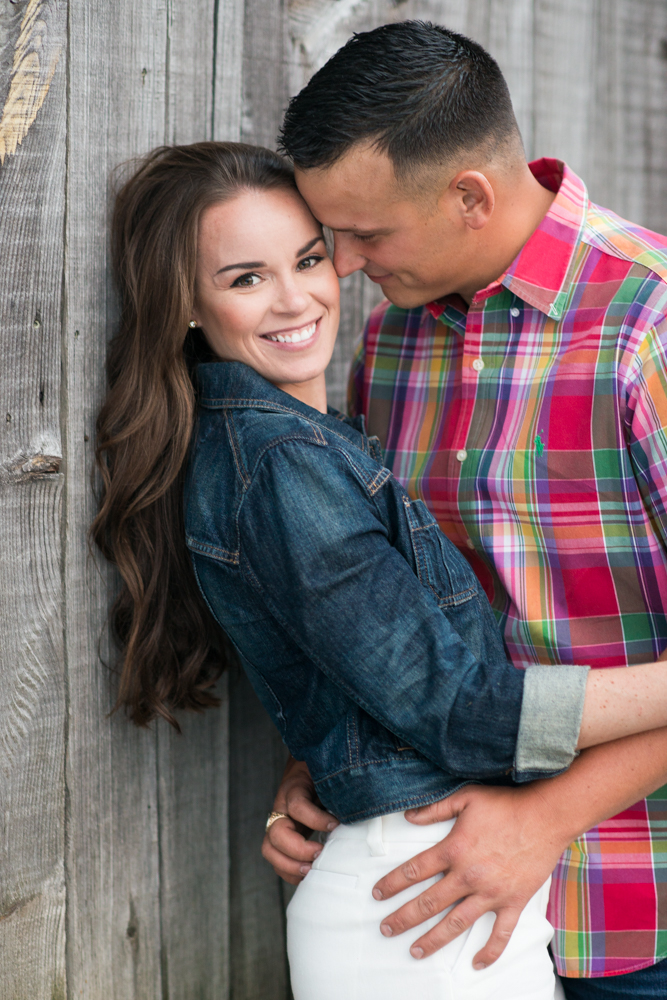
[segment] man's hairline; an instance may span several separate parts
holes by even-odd
[[[526,156],[518,126],[508,136],[491,138],[492,150],[489,143],[481,143],[476,146],[462,147],[448,158],[440,160],[436,158],[417,167],[415,172],[401,170],[386,148],[382,148],[379,142],[382,136],[364,137],[343,147],[333,160],[310,167],[304,167],[293,161],[294,169],[304,174],[319,172],[324,173],[333,168],[354,150],[369,151],[385,156],[390,161],[397,184],[411,201],[431,201],[434,196],[438,199],[457,174],[467,170],[484,172],[485,167],[498,166],[504,172],[526,164]]]

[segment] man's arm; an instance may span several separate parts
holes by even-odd
[[[552,872],[562,852],[582,833],[645,797],[667,781],[667,729],[659,729],[585,750],[565,774],[518,788],[467,787],[440,802],[405,814],[413,822],[423,825],[457,817],[453,830],[442,842],[402,865],[377,883],[373,896],[385,899],[418,882],[444,872],[443,879],[385,919],[381,930],[388,936],[404,932],[461,900],[441,921],[411,947],[414,958],[429,956],[459,935],[486,911],[496,912],[496,922],[488,942],[472,961],[476,968],[489,965],[502,954],[524,906]]]

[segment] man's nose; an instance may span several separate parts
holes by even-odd
[[[333,259],[335,270],[340,279],[354,272],[363,268],[368,262],[368,258],[356,250],[354,237],[350,234],[344,233],[334,233],[334,248]]]

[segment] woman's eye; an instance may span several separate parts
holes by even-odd
[[[310,255],[306,257],[299,261],[297,268],[299,270],[304,270],[311,269],[324,258],[320,255]]]
[[[252,287],[259,283],[261,279],[259,275],[255,273],[247,273],[240,276],[232,283],[231,287]]]

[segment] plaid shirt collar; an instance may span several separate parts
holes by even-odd
[[[543,158],[529,163],[532,173],[544,187],[557,193],[548,212],[505,273],[475,295],[473,303],[478,304],[496,293],[502,284],[521,299],[553,319],[561,317],[576,268],[576,251],[582,237],[586,223],[588,205],[588,193],[583,181],[560,160]],[[441,318],[461,333],[465,332],[465,320],[461,324],[461,314],[467,313],[467,307],[459,295],[451,295],[437,301],[429,303],[426,307],[436,319]]]

